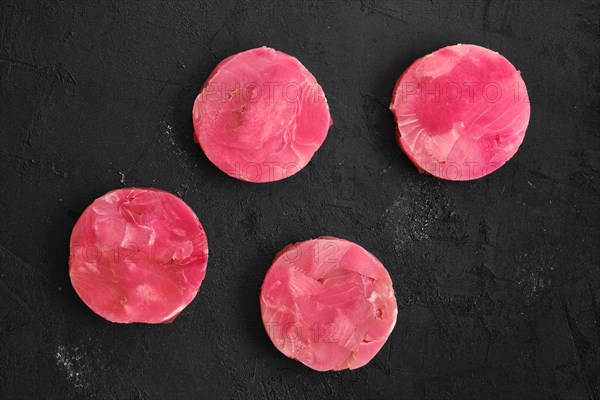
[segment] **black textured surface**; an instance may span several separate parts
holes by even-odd
[[[160,399],[221,398],[460,399],[598,399],[600,395],[600,220],[599,1],[472,1],[459,3],[418,1],[277,2],[241,1],[87,2],[2,0],[0,59],[1,96],[0,146],[0,398],[78,398]],[[89,311],[74,293],[67,274],[68,238],[77,217],[95,197],[121,186],[153,186],[177,193],[197,212],[208,234],[210,250],[208,274],[197,299],[170,326],[112,325]],[[532,118],[523,146],[508,164],[485,179],[464,183],[445,182],[419,174],[395,144],[393,116],[387,109],[395,80],[412,61],[443,46],[460,42],[479,44],[501,52],[521,70],[532,100]],[[286,244],[321,235],[333,235],[353,240],[374,253],[391,272],[399,304],[398,325],[382,351],[366,368],[338,373],[316,373],[283,356],[271,345],[261,324],[258,297],[261,282],[274,254]],[[270,184],[247,184],[228,177],[208,162],[192,139],[191,108],[200,86],[221,58],[263,44],[297,56],[319,80],[329,100],[335,123],[325,143],[306,169],[290,179]]]

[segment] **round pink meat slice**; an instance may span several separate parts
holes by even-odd
[[[246,51],[227,58],[218,65],[209,77],[195,101],[193,112],[195,138],[211,162],[228,175],[248,182],[268,182],[280,180],[293,175],[306,166],[314,154],[322,144],[332,123],[327,102],[322,89],[314,77],[296,58],[270,48],[263,47]]]
[[[207,239],[199,220],[191,209],[179,198],[162,190],[138,188],[125,188],[106,193],[86,208],[73,229],[70,244],[69,272],[72,284],[81,299],[96,313],[109,321],[123,323],[170,323],[195,297],[205,276],[208,257]]]
[[[530,116],[530,106],[527,90],[519,72],[508,60],[496,52],[479,46],[459,44],[441,49],[414,62],[400,77],[395,88],[390,108],[395,115],[397,126],[397,139],[402,150],[420,170],[443,179],[462,181],[476,179],[495,171],[508,161],[517,151],[524,138]]]
[[[272,342],[283,354],[319,371],[354,369],[364,366],[379,352],[393,329],[397,316],[397,304],[389,274],[382,264],[370,253],[360,246],[348,241],[331,237],[322,237],[317,239],[289,245],[277,254],[263,282],[260,298],[263,323]]]

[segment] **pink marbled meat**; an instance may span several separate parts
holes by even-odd
[[[397,123],[397,137],[400,147],[419,169],[440,178],[452,180],[469,180],[479,178],[493,172],[507,162],[517,151],[524,138],[530,116],[530,107],[527,90],[520,74],[509,61],[499,54],[483,47],[461,44],[441,49],[416,61],[400,77],[395,88],[390,108],[395,115]]]
[[[112,322],[127,323],[135,322],[152,323],[169,323],[193,300],[205,276],[208,257],[207,239],[199,220],[191,209],[179,198],[160,189],[125,188],[109,192],[94,201],[82,214],[71,233],[69,271],[72,284],[80,297],[95,313]]]
[[[391,333],[397,319],[397,306],[390,276],[382,264],[370,253],[358,245],[348,241],[331,237],[322,237],[317,239],[289,245],[277,254],[263,282],[260,297],[262,319],[268,334],[275,346],[288,357],[295,359],[318,371],[354,369],[364,366],[378,353]]]
[[[270,48],[262,47],[236,54],[222,61],[211,74],[196,99],[193,110],[193,119],[196,139],[210,161],[230,176],[250,182],[271,182],[289,177],[305,167],[322,144],[332,123],[327,103],[322,89],[314,77],[296,58]]]

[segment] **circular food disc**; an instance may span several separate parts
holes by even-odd
[[[95,313],[112,322],[129,323],[133,322],[152,323],[170,322],[194,299],[205,276],[208,257],[207,237],[196,215],[180,198],[162,190],[137,188],[125,188],[109,192],[97,199],[83,212],[72,231],[70,246],[69,271],[72,284],[79,296]]]
[[[397,124],[397,140],[402,150],[422,172],[426,172],[443,179],[463,181],[480,178],[498,169],[516,153],[524,138],[530,116],[530,106],[527,90],[519,72],[508,60],[496,52],[479,46],[459,44],[441,49],[414,62],[401,76],[396,85],[390,107],[395,116]]]
[[[266,275],[261,289],[260,300],[263,323],[272,342],[283,354],[319,371],[355,369],[365,365],[379,352],[393,329],[397,316],[397,304],[389,274],[382,264],[370,253],[360,246],[348,241],[331,237],[323,237],[290,245],[278,253]]]
[[[242,52],[226,59],[218,65],[209,77],[195,101],[193,112],[193,120],[196,139],[210,161],[230,176],[249,182],[268,182],[280,180],[293,175],[306,166],[325,139],[332,122],[324,93],[314,77],[296,58],[270,48],[263,47]]]

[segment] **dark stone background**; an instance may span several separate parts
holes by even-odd
[[[273,398],[412,399],[596,399],[600,398],[600,206],[599,1],[474,1],[455,3],[440,1],[352,1],[326,2],[230,1],[99,2],[2,0],[0,56],[1,102],[0,145],[0,389],[2,398],[107,399]],[[122,186],[154,186],[177,193],[196,211],[208,234],[210,250],[208,275],[196,299],[172,325],[113,325],[92,313],[73,292],[67,272],[69,234],[80,213],[97,195]],[[396,78],[412,61],[434,50],[458,42],[479,44],[501,52],[521,70],[532,100],[532,119],[519,153],[499,171],[474,182],[454,183],[419,174],[395,143],[393,118],[387,107]],[[260,320],[258,297],[261,282],[274,254],[287,243],[333,234],[359,243],[379,257],[392,275],[399,304],[398,325],[381,352],[366,368],[338,373],[317,373],[282,355],[271,345]],[[210,164],[192,139],[191,107],[202,83],[220,60],[234,53],[266,44],[298,57],[323,85],[335,122],[326,141],[307,168],[290,179],[270,184],[250,184],[231,179]]]

